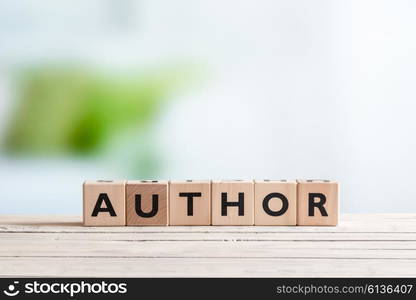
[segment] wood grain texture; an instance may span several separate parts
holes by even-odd
[[[232,226],[122,227],[83,227],[81,217],[55,216],[0,216],[0,277],[50,276],[62,277],[243,277],[416,277],[416,214],[350,215],[341,215],[339,225],[335,227],[309,226]]]
[[[178,225],[211,225],[211,183],[209,180],[201,181],[187,181],[171,181],[169,188],[169,224],[173,226]],[[192,211],[188,211],[188,198],[184,195],[188,193],[199,193],[200,195],[193,197],[192,206],[191,204]]]
[[[338,224],[339,210],[339,187],[337,182],[326,180],[298,180],[297,189],[297,225],[302,226],[335,226]],[[313,207],[312,210],[313,215],[310,215],[310,197],[315,194],[323,194],[325,197],[324,210],[327,215],[324,215],[322,211],[317,207]],[[313,200],[316,204],[323,200],[316,196]]]
[[[98,181],[86,181],[83,185],[83,222],[85,226],[126,226],[125,203],[125,181],[100,180]],[[113,217],[109,212],[100,212],[95,216],[92,215],[97,202],[101,196],[99,195],[101,194],[106,197],[106,199],[112,207],[115,214]],[[98,207],[109,208],[105,202],[100,202],[102,204]]]
[[[212,225],[254,225],[254,181],[244,181],[224,180],[222,181],[214,181],[211,186],[212,196],[211,200],[212,214]],[[226,209],[226,215],[222,215],[222,198],[225,194],[227,202],[231,203],[235,203],[239,201],[239,194],[243,195],[241,200],[244,204],[244,208],[241,215],[237,206],[228,206]]]
[[[297,211],[297,200],[296,196],[297,190],[295,181],[275,180],[264,180],[260,181],[255,181],[255,225],[296,225]],[[267,214],[263,207],[264,199],[269,195],[275,194],[273,193],[278,193],[284,196],[287,200],[287,210],[283,213],[283,201],[278,198],[271,198],[267,205],[271,211],[277,212],[282,211],[283,215],[274,216]]]
[[[126,186],[126,214],[127,226],[154,226],[159,225],[164,226],[168,226],[168,187],[169,185],[167,181],[127,181]],[[145,215],[139,216],[136,211],[136,208],[141,210]],[[140,197],[140,206],[136,207],[136,201],[137,197]],[[150,214],[153,210],[155,214]],[[152,201],[156,195],[155,201]],[[155,203],[158,206],[154,206]]]

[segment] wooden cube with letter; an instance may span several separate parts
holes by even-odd
[[[210,180],[187,180],[185,181],[171,181],[169,189],[169,225],[211,225],[211,184]]]
[[[218,181],[212,182],[212,201],[211,205],[212,213],[212,225],[254,225],[254,181],[232,180],[224,180],[222,181]]]
[[[296,181],[278,180],[263,180],[259,181],[255,181],[255,225],[296,225],[297,210],[296,185]]]
[[[85,181],[83,185],[83,222],[85,226],[126,226],[125,203],[125,181],[101,180],[95,181]]]
[[[338,183],[330,180],[298,180],[297,191],[297,225],[306,226],[334,226],[338,224],[339,210],[339,201],[338,196],[339,190]]]
[[[168,188],[169,184],[168,181],[148,180],[127,181],[126,186],[126,207],[127,211],[126,214],[127,226],[159,225],[168,226]]]

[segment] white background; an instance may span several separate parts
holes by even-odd
[[[155,139],[163,151],[163,178],[331,178],[341,182],[341,212],[416,212],[416,190],[413,185],[416,163],[415,115],[416,105],[416,2],[399,0],[323,1],[259,1],[156,1],[147,1],[8,1],[4,1],[0,6],[0,125],[4,128],[13,99],[10,95],[10,66],[31,61],[57,58],[80,57],[104,65],[127,65],[131,62],[161,64],[165,61],[184,60],[203,65],[208,77],[195,88],[170,102],[154,129]],[[85,178],[113,174],[81,162],[61,161],[15,161],[0,159],[0,182],[2,193],[0,213],[64,213],[81,214],[81,183]]]

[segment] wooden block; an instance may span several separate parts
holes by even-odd
[[[151,181],[141,180],[143,181],[128,181],[126,184],[126,212],[127,226],[160,225],[168,225],[168,181],[159,181],[155,180]]]
[[[254,225],[254,181],[231,180],[225,181],[220,181],[212,182],[212,198],[211,202],[212,210],[212,225]]]
[[[84,226],[126,226],[125,207],[125,181],[97,180],[99,181],[86,181],[83,185],[83,220]]]
[[[295,181],[280,180],[263,180],[261,181],[255,181],[255,225],[296,225],[297,210],[296,185],[297,185]]]
[[[338,224],[339,208],[338,190],[339,191],[338,183],[328,180],[298,180],[297,191],[297,206],[298,204],[297,213],[297,224],[303,226],[320,226],[318,225],[327,226],[334,226]]]
[[[209,180],[201,181],[186,180],[188,181],[171,181],[169,191],[169,225],[211,225],[211,183]]]

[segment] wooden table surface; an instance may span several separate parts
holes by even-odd
[[[348,214],[341,217],[340,225],[336,227],[272,227],[268,226],[202,227],[82,227],[80,217],[58,216],[0,216],[0,276],[5,277],[49,276],[56,277],[416,277],[416,214],[402,214],[354,215]]]

